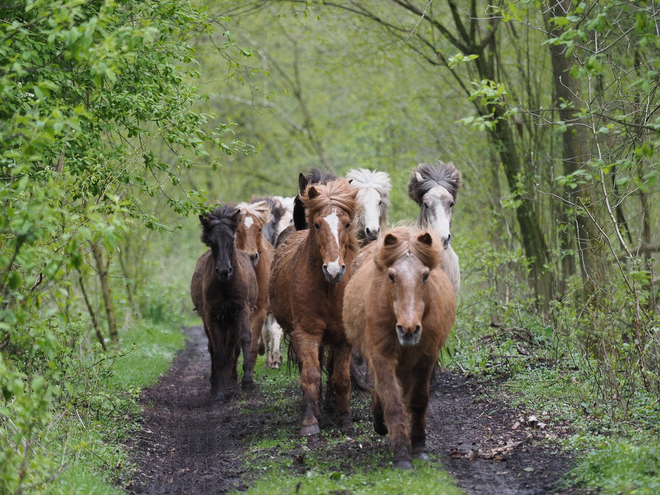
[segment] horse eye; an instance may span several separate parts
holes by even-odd
[[[453,202],[451,202],[449,206],[451,208],[453,208],[455,203]]]
[[[382,200],[379,201],[379,206],[383,205],[382,204]]]
[[[423,281],[424,283],[427,282],[427,281],[429,277],[429,273],[428,272],[423,274]]]
[[[316,230],[320,230],[320,225],[317,223],[315,223],[314,226]]]
[[[428,209],[429,208],[426,202],[423,203],[424,207]]]
[[[260,234],[262,231],[261,227],[258,231]]]
[[[393,273],[389,273],[388,276],[389,280],[393,283],[395,282],[395,275]]]
[[[351,222],[347,222],[345,226],[346,230],[347,229],[351,226]]]

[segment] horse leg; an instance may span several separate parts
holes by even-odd
[[[261,354],[265,354],[265,368],[271,368],[273,364],[272,359],[272,354],[271,350],[273,333],[273,324],[274,320],[273,315],[269,313],[266,318],[262,332],[261,336],[260,345],[261,347],[263,345],[264,349],[262,353],[260,346],[259,353]]]
[[[409,374],[404,387],[408,392],[407,402],[410,404],[411,418],[411,439],[412,455],[414,459],[429,460],[429,456],[426,446],[426,434],[425,430],[429,393],[429,384],[431,376],[434,370],[433,360],[427,363],[421,362],[416,366],[412,373]]]
[[[208,341],[207,347],[211,360],[211,374],[210,378],[211,388],[211,395],[214,396],[217,391],[217,376],[214,365],[214,355],[212,343],[210,339]]]
[[[383,408],[381,399],[377,392],[374,390],[372,397],[372,410],[374,421],[373,420],[374,431],[378,434],[382,436],[386,435],[388,431],[385,421]]]
[[[214,344],[213,361],[213,371],[215,375],[217,383],[215,390],[211,389],[216,401],[224,402],[228,400],[232,369],[234,365],[237,339],[235,333],[225,328],[220,328],[220,325],[216,323],[210,329],[210,333],[213,339]]]
[[[300,378],[303,395],[303,403],[304,413],[301,430],[301,435],[308,436],[318,434],[320,431],[316,414],[318,414],[318,393],[321,382],[321,374],[319,358],[319,352],[321,337],[309,334],[300,327],[296,327],[293,333],[293,343],[296,355],[299,359],[301,370]]]
[[[351,386],[350,373],[350,366],[351,352],[352,348],[348,342],[345,342],[339,346],[334,347],[332,351],[332,357],[333,371],[330,379],[336,400],[336,407],[339,418],[339,425],[342,433],[347,433],[353,430],[353,425],[350,407],[350,390]]]
[[[271,356],[271,367],[275,369],[281,369],[281,357],[280,348],[283,331],[281,327],[277,322],[271,314],[272,322],[270,330],[271,337],[269,349],[269,356]]]
[[[243,352],[243,376],[241,384],[242,390],[245,391],[253,390],[254,388],[253,374],[254,370],[254,361],[252,360],[251,343],[251,338],[250,319],[248,311],[244,311],[239,318],[240,338],[241,347]],[[256,356],[256,345],[255,347],[255,358]]]
[[[403,401],[402,388],[395,373],[396,363],[393,359],[382,356],[378,356],[373,360],[375,380],[375,390],[379,397],[382,405],[385,424],[390,434],[390,440],[391,448],[394,454],[394,467],[400,469],[412,469],[411,445],[409,430],[410,418]]]
[[[262,309],[258,309],[256,313],[252,315],[249,325],[250,325],[251,340],[249,348],[249,354],[250,360],[253,365],[256,365],[259,347],[259,343],[267,315],[267,307]],[[251,375],[249,379],[253,380],[253,375]]]

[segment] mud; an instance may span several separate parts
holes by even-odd
[[[224,405],[208,400],[210,361],[202,328],[194,327],[186,330],[191,340],[158,385],[143,391],[141,401],[144,407],[140,429],[127,445],[136,466],[125,489],[130,493],[169,494],[215,494],[247,489],[250,483],[260,476],[259,466],[270,460],[285,460],[294,472],[304,473],[313,462],[314,452],[320,454],[325,462],[333,462],[344,475],[357,470],[388,466],[390,457],[387,441],[374,434],[370,426],[369,400],[356,394],[352,400],[354,420],[359,431],[366,432],[359,442],[327,442],[342,437],[328,412],[320,417],[321,435],[310,439],[297,438],[300,414],[293,405],[283,406],[282,395],[264,394],[260,389],[248,394],[239,393]],[[429,450],[432,458],[452,473],[460,487],[470,494],[527,495],[556,493],[569,494],[588,493],[575,488],[563,488],[560,480],[574,464],[573,454],[560,451],[550,440],[568,434],[568,426],[551,424],[540,411],[533,417],[532,413],[506,405],[506,396],[496,381],[479,381],[446,371],[439,378],[429,406],[427,430]],[[295,437],[294,448],[277,446],[254,453],[254,442],[273,437],[276,433]],[[285,394],[300,395],[293,380]]]

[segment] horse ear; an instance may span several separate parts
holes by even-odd
[[[208,224],[208,221],[205,214],[199,214],[199,218],[200,222],[204,228],[206,228]]]
[[[398,238],[394,235],[390,233],[389,233],[385,236],[384,240],[384,244],[385,246],[389,246],[397,243],[398,242]]]
[[[308,178],[302,173],[300,173],[299,176],[299,192],[302,194],[307,186],[309,182]]]
[[[418,236],[418,241],[426,245],[431,246],[432,244],[432,237],[428,232],[424,232],[424,233]]]
[[[309,199],[313,199],[319,196],[320,194],[318,190],[314,187],[312,185],[307,192],[307,195]]]
[[[418,182],[422,182],[424,180],[422,175],[418,172],[415,172],[415,176]]]
[[[230,217],[232,221],[237,222],[239,221],[241,213],[241,210],[237,208],[235,211]]]

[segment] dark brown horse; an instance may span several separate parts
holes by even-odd
[[[258,288],[258,295],[256,307],[251,316],[250,325],[251,336],[250,353],[250,361],[254,364],[257,358],[259,341],[270,305],[269,290],[270,269],[273,257],[273,248],[263,235],[263,229],[270,219],[270,208],[266,200],[255,203],[240,203],[236,206],[241,212],[238,225],[235,243],[237,248],[247,253],[253,262]]]
[[[373,402],[374,430],[380,434],[390,433],[395,468],[412,469],[412,458],[428,460],[425,431],[430,377],[440,349],[449,334],[455,318],[455,298],[452,284],[443,270],[438,267],[442,253],[441,243],[428,232],[408,227],[399,227],[391,230],[378,242],[377,247],[368,250],[360,268],[355,272],[346,289],[343,312],[348,341],[366,358],[374,380]]]
[[[191,296],[196,311],[202,317],[204,329],[209,341],[208,347],[212,362],[211,377],[211,396],[220,402],[228,399],[230,387],[236,382],[235,367],[239,342],[244,354],[242,387],[246,390],[253,387],[253,362],[249,359],[250,339],[250,315],[257,302],[257,282],[249,255],[235,248],[234,239],[241,211],[233,206],[221,205],[205,215],[198,216],[203,228],[201,239],[210,249],[199,258],[191,281]]]
[[[355,215],[357,190],[352,188],[345,179],[341,178],[324,185],[310,185],[300,197],[306,209],[310,229],[295,232],[276,250],[272,268],[270,287],[271,309],[276,319],[291,338],[295,354],[300,362],[304,412],[301,435],[312,435],[320,432],[317,421],[319,392],[321,381],[320,357],[324,346],[330,347],[333,372],[330,379],[336,398],[341,430],[345,432],[353,428],[349,402],[350,389],[349,362],[351,348],[346,339],[342,317],[342,304],[345,287],[351,275],[351,265],[358,248],[351,223]]]

